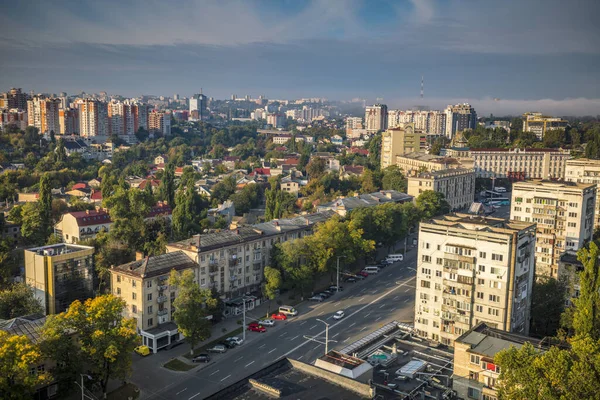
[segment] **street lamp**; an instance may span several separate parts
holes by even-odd
[[[339,280],[340,274],[339,267],[340,263],[339,265],[340,258],[344,258],[347,256],[337,256],[337,285],[336,292],[339,292],[340,284]]]
[[[328,354],[328,342],[329,342],[328,338],[328,334],[329,324],[324,321],[320,319],[316,319],[316,320],[325,324],[326,328],[325,347],[325,354]],[[339,261],[339,258],[338,259]]]
[[[79,384],[76,380],[75,382],[81,389],[81,396],[82,400],[85,400],[86,396],[87,397],[93,400],[94,400],[94,398],[90,396],[85,395],[84,379],[82,378],[87,377],[89,381],[90,380],[94,379],[89,375],[85,374],[80,374],[81,380],[81,384]]]

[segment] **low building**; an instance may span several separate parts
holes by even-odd
[[[423,191],[432,190],[444,194],[445,200],[449,203],[451,210],[456,210],[468,207],[472,204],[475,194],[475,173],[473,169],[456,168],[458,169],[441,170],[429,172],[425,172],[408,177],[408,194],[416,199]]]
[[[595,203],[597,195],[596,184],[568,182],[553,182],[536,180],[514,183],[512,189],[512,196],[510,218],[516,221],[523,221],[537,224],[536,265],[536,276],[558,278],[558,262],[561,254],[568,250],[577,251],[592,239],[593,233]]]
[[[543,340],[515,334],[492,328],[488,324],[481,322],[455,340],[454,353],[454,362],[453,389],[461,399],[493,400],[498,399],[497,386],[501,368],[494,363],[495,355],[501,351],[512,347],[521,348],[527,341],[540,350],[547,350],[542,345]]]
[[[332,211],[344,217],[353,210],[362,207],[370,207],[390,203],[403,203],[412,201],[414,197],[394,190],[382,190],[382,191],[351,197],[345,197],[339,198],[331,202],[322,204],[317,206],[317,210],[322,212],[327,211]]]
[[[94,282],[94,264],[93,259],[94,247],[63,243],[24,250],[25,266],[25,282],[33,289],[35,298],[39,300],[47,315],[60,313],[66,310],[73,301],[78,300],[83,301],[93,296]]]
[[[395,165],[407,175],[416,172],[418,173],[428,171],[433,171],[458,168],[461,168],[462,166],[457,159],[417,152],[401,155],[397,155],[395,159]]]
[[[383,169],[395,164],[395,156],[418,152],[424,147],[426,141],[426,134],[422,131],[416,130],[414,123],[404,123],[389,129],[382,133],[381,156],[381,169]]]
[[[565,170],[565,180],[572,182],[592,184],[596,184],[597,188],[597,194],[594,227],[599,229],[600,225],[600,188],[597,187],[600,182],[600,160],[581,158],[579,159],[571,159],[566,161]]]
[[[478,178],[507,178],[513,180],[538,179],[564,179],[566,161],[571,158],[570,151],[562,149],[544,149],[540,148],[510,149],[471,149],[470,153],[473,160],[473,164]]]
[[[340,176],[340,180],[344,180],[348,179],[352,177],[358,177],[362,175],[364,171],[364,167],[362,166],[355,166],[345,165],[341,167]]]
[[[197,279],[199,266],[182,251],[176,251],[157,256],[141,258],[135,261],[110,268],[112,294],[121,298],[126,302],[124,317],[136,319],[138,331],[142,338],[142,343],[150,348],[153,353],[182,339],[177,327],[172,318],[174,310],[173,302],[177,295],[177,290],[167,283],[172,270],[180,272],[190,269],[194,272]]]
[[[568,121],[558,117],[546,116],[538,112],[528,112],[523,114],[523,132],[530,132],[535,134],[538,140],[542,140],[548,130],[559,130],[564,131],[568,125]]]
[[[214,224],[219,218],[224,217],[228,224],[231,224],[232,219],[235,215],[235,208],[234,203],[230,200],[226,200],[223,204],[219,204],[218,207],[209,209],[207,213],[207,216],[210,222]]]
[[[297,196],[300,189],[300,185],[299,183],[288,178],[283,178],[280,185],[282,191],[284,191],[293,194]]]
[[[6,238],[18,239],[21,235],[21,225],[8,221],[4,221],[4,223],[0,225],[2,229],[1,228],[0,235],[1,237]],[[1,220],[2,216],[0,216]]]

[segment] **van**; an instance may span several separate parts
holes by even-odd
[[[379,271],[379,267],[375,266],[367,266],[362,270],[369,274],[377,274]]]
[[[389,254],[386,258],[386,260],[394,262],[403,261],[403,255],[401,254]]]
[[[294,307],[290,306],[285,306],[285,305],[279,307],[279,312],[286,315],[292,316],[296,316],[298,313],[298,312]]]

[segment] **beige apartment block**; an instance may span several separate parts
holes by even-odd
[[[120,297],[126,302],[124,317],[136,319],[138,331],[142,338],[142,343],[147,346],[155,353],[160,349],[168,346],[182,339],[177,327],[172,318],[174,310],[173,302],[177,295],[177,290],[168,284],[169,276],[173,270],[180,272],[188,269],[193,270],[197,279],[199,266],[182,251],[177,251],[156,256],[142,258],[123,265],[115,266],[110,269],[111,279],[111,288],[113,295]]]
[[[565,172],[565,180],[572,182],[592,184],[596,184],[596,187],[600,182],[600,160],[582,158],[580,159],[571,159],[566,161]],[[596,201],[595,218],[594,228],[600,228],[600,198],[597,197]],[[600,191],[597,190],[597,195],[600,195]]]
[[[455,210],[465,208],[470,206],[474,200],[475,190],[475,174],[473,169],[456,168],[458,169],[453,169],[425,172],[412,176],[408,176],[408,194],[416,199],[423,191],[432,190],[444,194],[446,201],[450,204],[451,210]]]
[[[418,336],[453,347],[456,338],[482,322],[503,331],[528,334],[531,303],[531,295],[534,273],[535,224],[456,213],[443,216],[420,224],[415,307],[415,329]]]
[[[365,127],[368,133],[375,133],[379,131],[387,129],[388,125],[388,110],[387,105],[383,104],[376,104],[372,106],[367,106],[365,109]]]
[[[571,158],[570,151],[561,149],[542,149],[532,148],[520,149],[471,149],[470,154],[473,160],[473,164],[478,178],[506,178],[518,180],[531,179],[563,179],[565,175],[565,165],[567,160]]]
[[[564,131],[568,125],[568,121],[561,118],[549,116],[545,116],[541,113],[537,112],[529,112],[523,114],[523,132],[531,132],[535,134],[538,140],[542,140],[548,130],[559,130]]]
[[[552,182],[537,180],[514,183],[512,190],[511,212],[510,218],[514,220],[537,224],[536,265],[536,277],[549,277],[558,278],[558,271],[560,255],[567,250],[577,251],[592,239],[595,204],[597,193],[596,185],[570,182]]]
[[[35,297],[39,300],[43,307],[46,315],[60,313],[66,310],[73,301],[78,300],[84,301],[93,296],[94,283],[93,278],[94,265],[93,261],[94,247],[62,243],[58,244],[28,249],[24,251],[25,265],[25,282],[33,288]]]
[[[415,123],[403,123],[382,133],[381,156],[381,168],[383,169],[395,164],[395,157],[398,155],[403,155],[407,153],[419,152],[421,148],[421,143],[426,141],[426,134],[422,131],[415,131]]]
[[[407,175],[416,172],[418,173],[428,171],[434,171],[458,168],[463,167],[456,159],[447,157],[433,155],[420,152],[414,152],[401,155],[397,155],[395,158],[395,164]]]
[[[496,329],[483,322],[478,324],[455,340],[454,352],[453,384],[452,389],[457,392],[458,398],[465,399],[488,400],[498,400],[497,386],[501,368],[494,363],[494,358],[497,353],[511,347],[519,348],[528,341],[538,349],[543,351],[547,349],[542,346],[543,340],[506,332],[500,329]]]

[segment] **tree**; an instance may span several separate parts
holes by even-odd
[[[306,171],[309,179],[311,180],[315,179],[319,179],[325,174],[326,168],[326,163],[324,159],[320,157],[312,157],[306,166]]]
[[[0,398],[8,400],[24,400],[31,399],[38,385],[41,385],[49,380],[47,373],[30,372],[30,368],[36,365],[42,361],[42,355],[38,347],[30,342],[27,336],[21,335],[11,335],[4,330],[0,330]]]
[[[43,219],[39,202],[28,202],[22,206],[21,215],[22,217],[21,234],[24,240],[28,243],[39,245],[44,244],[46,239],[45,230],[43,223]]]
[[[383,170],[382,185],[383,190],[395,190],[401,192],[406,193],[407,189],[407,180],[404,175],[400,169],[397,165],[393,165],[388,167]]]
[[[0,291],[0,319],[4,319],[6,320],[36,313],[43,313],[44,311],[41,304],[34,296],[33,290],[29,286],[24,283],[16,283]]]
[[[122,242],[127,243],[131,250],[143,250],[147,238],[148,232],[145,221],[145,218],[150,211],[153,202],[153,198],[148,198],[147,194],[137,188],[125,189],[119,186],[111,197],[103,200],[109,211],[112,222],[110,236]]]
[[[174,172],[175,170],[175,166],[173,162],[169,162],[166,167],[163,174],[161,182],[161,192],[163,200],[167,201],[169,205],[175,204],[175,185],[174,180],[175,176]]]
[[[306,294],[312,287],[316,275],[317,269],[313,262],[315,253],[311,250],[310,245],[306,239],[307,237],[286,242],[274,245],[279,248],[276,261],[283,268],[283,279],[287,287],[295,290],[302,295]]]
[[[178,189],[175,201],[175,209],[173,210],[172,219],[173,229],[176,237],[181,238],[189,237],[189,235],[200,231],[199,220],[202,215],[202,211],[204,206],[201,196],[196,191],[193,185],[185,188],[181,187]]]
[[[264,294],[269,300],[269,301],[273,300],[279,292],[280,287],[281,289],[282,281],[281,272],[277,269],[269,266],[265,266],[264,273],[265,284],[263,289]],[[269,303],[269,308],[267,312],[267,318],[270,312],[270,302]]]
[[[57,161],[64,162],[66,161],[67,157],[64,141],[61,137],[58,141],[55,151],[56,153],[56,157]]]
[[[266,203],[265,214],[265,221],[269,221],[273,219],[278,219],[293,214],[296,200],[296,197],[290,193],[276,189],[267,189],[265,192]]]
[[[361,177],[361,193],[372,193],[378,190],[379,186],[376,180],[375,174],[369,169],[365,169]]]
[[[52,199],[50,178],[47,172],[40,178],[39,191],[39,213],[41,220],[41,228],[44,241],[52,232],[53,225],[52,212]]]
[[[172,270],[168,283],[178,290],[177,296],[173,303],[175,310],[173,314],[173,318],[178,327],[180,332],[185,336],[190,345],[190,354],[193,354],[194,348],[198,342],[208,339],[211,335],[211,323],[206,317],[210,315],[210,308],[217,308],[217,300],[213,298],[210,290],[201,288],[195,280],[195,276],[192,270],[186,270],[181,274],[174,270]]]
[[[530,335],[539,338],[555,336],[560,325],[561,315],[564,309],[567,292],[567,283],[563,280],[558,280],[551,278],[546,280],[534,281],[532,296]]]
[[[217,204],[222,203],[230,198],[231,195],[235,193],[236,187],[236,181],[234,176],[228,176],[222,181],[214,185],[212,189],[212,193],[211,197]]]
[[[256,184],[248,184],[240,191],[230,196],[230,198],[233,202],[235,207],[236,214],[241,215],[248,212],[252,208],[256,207],[260,204],[261,198],[261,191],[260,187]]]
[[[90,368],[90,375],[100,384],[105,398],[107,391],[107,386],[109,379],[125,379],[131,372],[132,353],[139,340],[135,319],[127,319],[122,316],[126,306],[125,300],[109,294],[86,300],[83,304],[78,299],[71,304],[69,309],[55,317],[59,319],[61,328],[72,333],[76,339],[87,367]]]
[[[444,197],[443,193],[430,190],[425,190],[417,197],[416,201],[416,205],[422,214],[422,218],[426,220],[438,215],[446,214],[450,211],[450,207]]]

